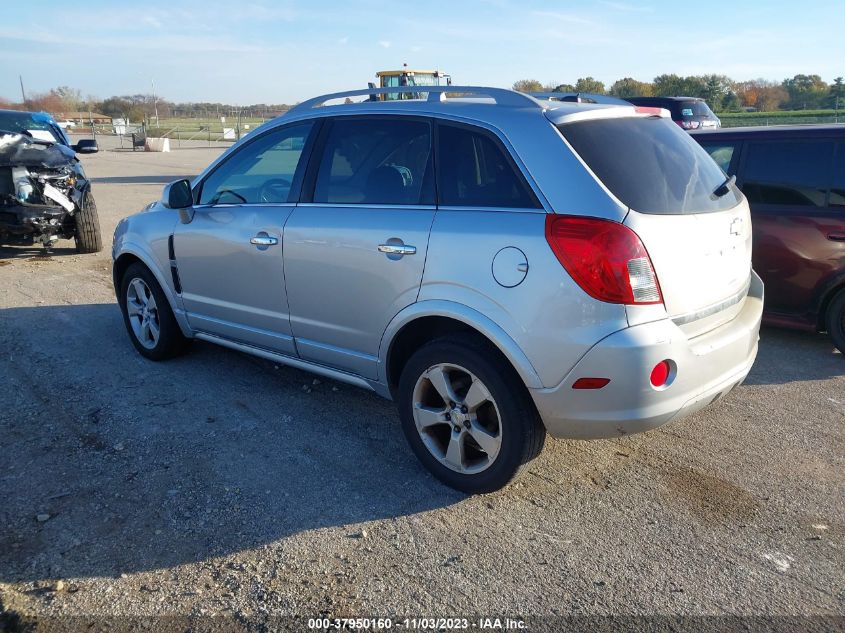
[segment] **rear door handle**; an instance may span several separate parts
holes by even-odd
[[[412,255],[416,253],[416,247],[411,245],[398,244],[380,244],[378,247],[378,251],[385,254],[404,255]]]
[[[828,236],[827,236],[829,240],[838,241],[845,241],[845,233],[837,232],[833,232],[828,234]]]
[[[254,237],[250,238],[250,243],[254,245],[261,246],[278,245],[278,238],[266,235],[259,234]]]

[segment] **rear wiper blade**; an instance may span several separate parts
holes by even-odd
[[[734,184],[737,176],[733,175],[729,177],[712,192],[712,195],[718,198],[722,197],[728,193]]]

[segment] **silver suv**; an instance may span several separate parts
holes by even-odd
[[[416,456],[439,480],[466,492],[487,492],[505,486],[542,448],[546,432],[565,438],[605,438],[645,431],[702,408],[741,384],[755,359],[763,299],[762,283],[751,269],[751,228],[747,201],[707,154],[659,109],[552,101],[499,88],[431,87],[420,99],[378,100],[378,94],[411,90],[401,87],[332,94],[307,101],[238,142],[194,180],[170,183],[161,201],[122,221],[114,232],[113,273],[117,296],[132,343],[147,359],[162,360],[183,352],[189,339],[200,339],[367,388],[397,402],[403,430]]]

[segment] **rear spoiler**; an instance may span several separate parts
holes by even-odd
[[[567,102],[601,104],[631,106],[631,103],[622,99],[606,95],[602,95],[589,93],[571,92],[530,92],[529,95],[539,100],[551,100]]]

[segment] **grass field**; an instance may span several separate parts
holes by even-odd
[[[845,110],[800,110],[796,111],[748,112],[731,113],[727,112],[717,113],[724,127],[768,125],[809,124],[845,123]]]

